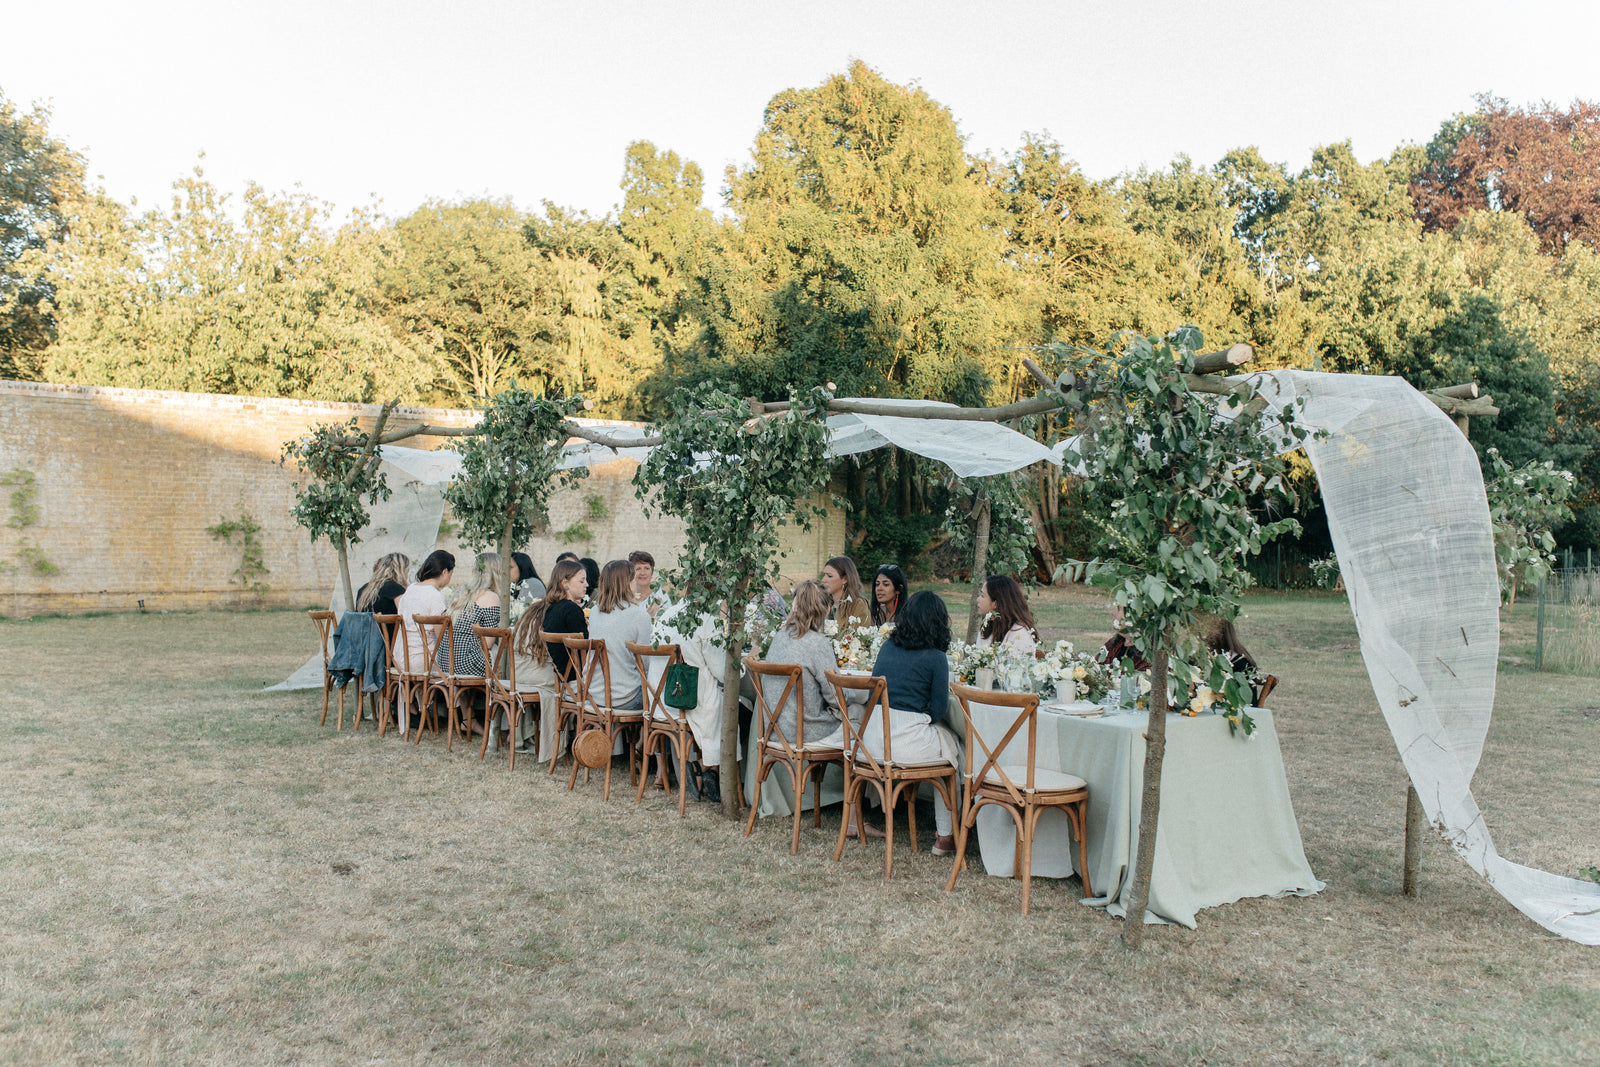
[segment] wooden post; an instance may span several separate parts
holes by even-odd
[[[1408,784],[1406,808],[1405,853],[1403,875],[1403,894],[1409,897],[1417,897],[1420,893],[1419,875],[1422,829],[1426,820],[1420,799],[1413,785]]]
[[[1408,780],[1405,825],[1402,891],[1408,898],[1420,895],[1419,875],[1423,828],[1426,820],[1420,799],[1413,785]],[[1470,397],[1477,397],[1476,384],[1468,385],[1451,387],[1447,390],[1439,390],[1440,394],[1468,397],[1470,386]],[[1453,418],[1464,437],[1468,436],[1469,416],[1457,413]]]
[[[979,596],[987,577],[987,561],[991,532],[991,504],[986,486],[979,490],[976,506],[977,522],[974,539],[974,555],[972,571],[973,583],[965,641],[969,644],[976,641],[980,621],[978,606]]]

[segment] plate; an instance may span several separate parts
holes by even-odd
[[[1044,709],[1059,714],[1083,717],[1096,717],[1104,714],[1106,709],[1101,705],[1086,701],[1075,701],[1068,703],[1054,703],[1042,705]]]

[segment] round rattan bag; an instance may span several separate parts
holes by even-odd
[[[576,759],[580,765],[590,768],[600,768],[606,765],[611,756],[613,745],[611,740],[604,730],[596,729],[587,729],[578,734],[573,743],[572,750]]]

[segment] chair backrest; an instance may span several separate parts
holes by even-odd
[[[965,774],[971,789],[981,784],[1002,786],[1017,805],[1024,803],[1024,790],[1032,791],[1035,784],[1037,745],[1037,718],[1039,699],[1037,695],[989,691],[959,684],[950,687],[960,703],[966,723]],[[1021,786],[1008,774],[1001,762],[1013,740],[1026,726],[1025,778]],[[999,709],[1009,709],[1015,713],[1003,733],[981,727],[972,711],[972,704]],[[974,762],[981,748],[983,762],[974,771]],[[1012,760],[1010,765],[1015,767],[1018,761]],[[994,778],[988,778],[992,770]]]
[[[448,615],[418,615],[412,616],[418,624],[424,640],[424,674],[431,676],[454,674],[453,633],[453,618]]]
[[[609,670],[609,662],[605,640],[597,638],[588,639],[569,634],[565,641],[570,656],[577,655],[582,657],[582,667],[574,672],[578,678],[578,692],[575,698],[599,714],[599,703],[593,696],[593,676],[597,668],[601,671],[605,698],[603,706],[609,710],[612,706],[611,681]]]
[[[826,678],[834,687],[845,713],[841,718],[845,740],[844,751],[851,763],[867,767],[874,775],[885,776],[885,764],[893,762],[886,678],[879,676],[849,675],[828,670]],[[861,742],[867,731],[880,727],[883,735],[883,759],[881,763]],[[865,695],[865,706],[860,723],[853,722],[848,712],[851,693],[859,694],[855,703],[862,703],[861,694]],[[880,724],[875,727],[872,721],[876,714]]]
[[[773,664],[762,662],[753,655],[747,655],[744,659],[745,668],[752,674],[757,704],[757,724],[762,744],[767,747],[778,747],[787,759],[798,759],[805,743],[804,732],[805,715],[803,685],[803,667],[792,664]],[[782,710],[793,695],[796,711],[796,740],[791,743],[778,726]],[[763,682],[768,677],[785,679],[785,685],[775,706],[768,703]]]
[[[329,642],[335,619],[334,611],[328,610],[313,610],[308,612],[318,631],[324,665],[326,666],[330,658]]]
[[[515,657],[510,655],[508,665],[507,660],[512,641],[512,632],[509,628],[485,627],[473,623],[472,630],[479,640],[486,666],[485,673],[489,694],[507,700],[516,692]],[[502,671],[507,672],[507,678],[501,678]]]
[[[648,717],[657,718],[664,714],[675,720],[687,721],[687,710],[674,708],[665,705],[661,698],[666,682],[666,672],[664,668],[660,677],[654,684],[650,682],[649,661],[653,659],[665,659],[667,667],[683,662],[680,646],[676,644],[648,645],[627,641],[624,646],[633,654],[639,671],[644,699],[644,711]]]
[[[405,668],[396,660],[396,646],[397,634],[403,630],[402,617],[397,614],[388,615],[374,614],[374,618],[384,642],[387,676],[392,678]]]
[[[558,700],[582,706],[582,699],[576,689],[581,663],[579,656],[568,644],[568,638],[579,638],[576,634],[557,633],[540,630],[537,638],[545,644],[547,652],[558,646],[566,650],[565,666],[557,663],[553,654],[551,658],[556,678],[556,687],[558,694]]]

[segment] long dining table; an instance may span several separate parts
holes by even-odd
[[[1290,796],[1272,712],[1259,708],[1249,711],[1257,724],[1253,734],[1231,733],[1222,715],[1168,716],[1156,849],[1145,922],[1173,922],[1194,929],[1198,910],[1254,896],[1312,895],[1323,888],[1306,860]],[[1147,711],[1110,710],[1095,718],[1054,710],[1045,704],[1038,713],[1037,766],[1081,776],[1089,785],[1086,831],[1090,888],[1096,895],[1082,902],[1125,917],[1139,837]],[[1035,876],[1066,878],[1074,874],[1076,851],[1066,815],[1057,810],[1044,812],[1036,829],[1031,870]],[[990,875],[1010,877],[1015,867],[1015,824],[1004,811],[980,809],[976,825],[983,865]],[[972,703],[973,722],[985,738],[1000,739],[1015,711]],[[959,703],[952,698],[953,728],[964,736],[965,726]],[[1025,760],[1026,737],[1013,739],[1018,763]]]

